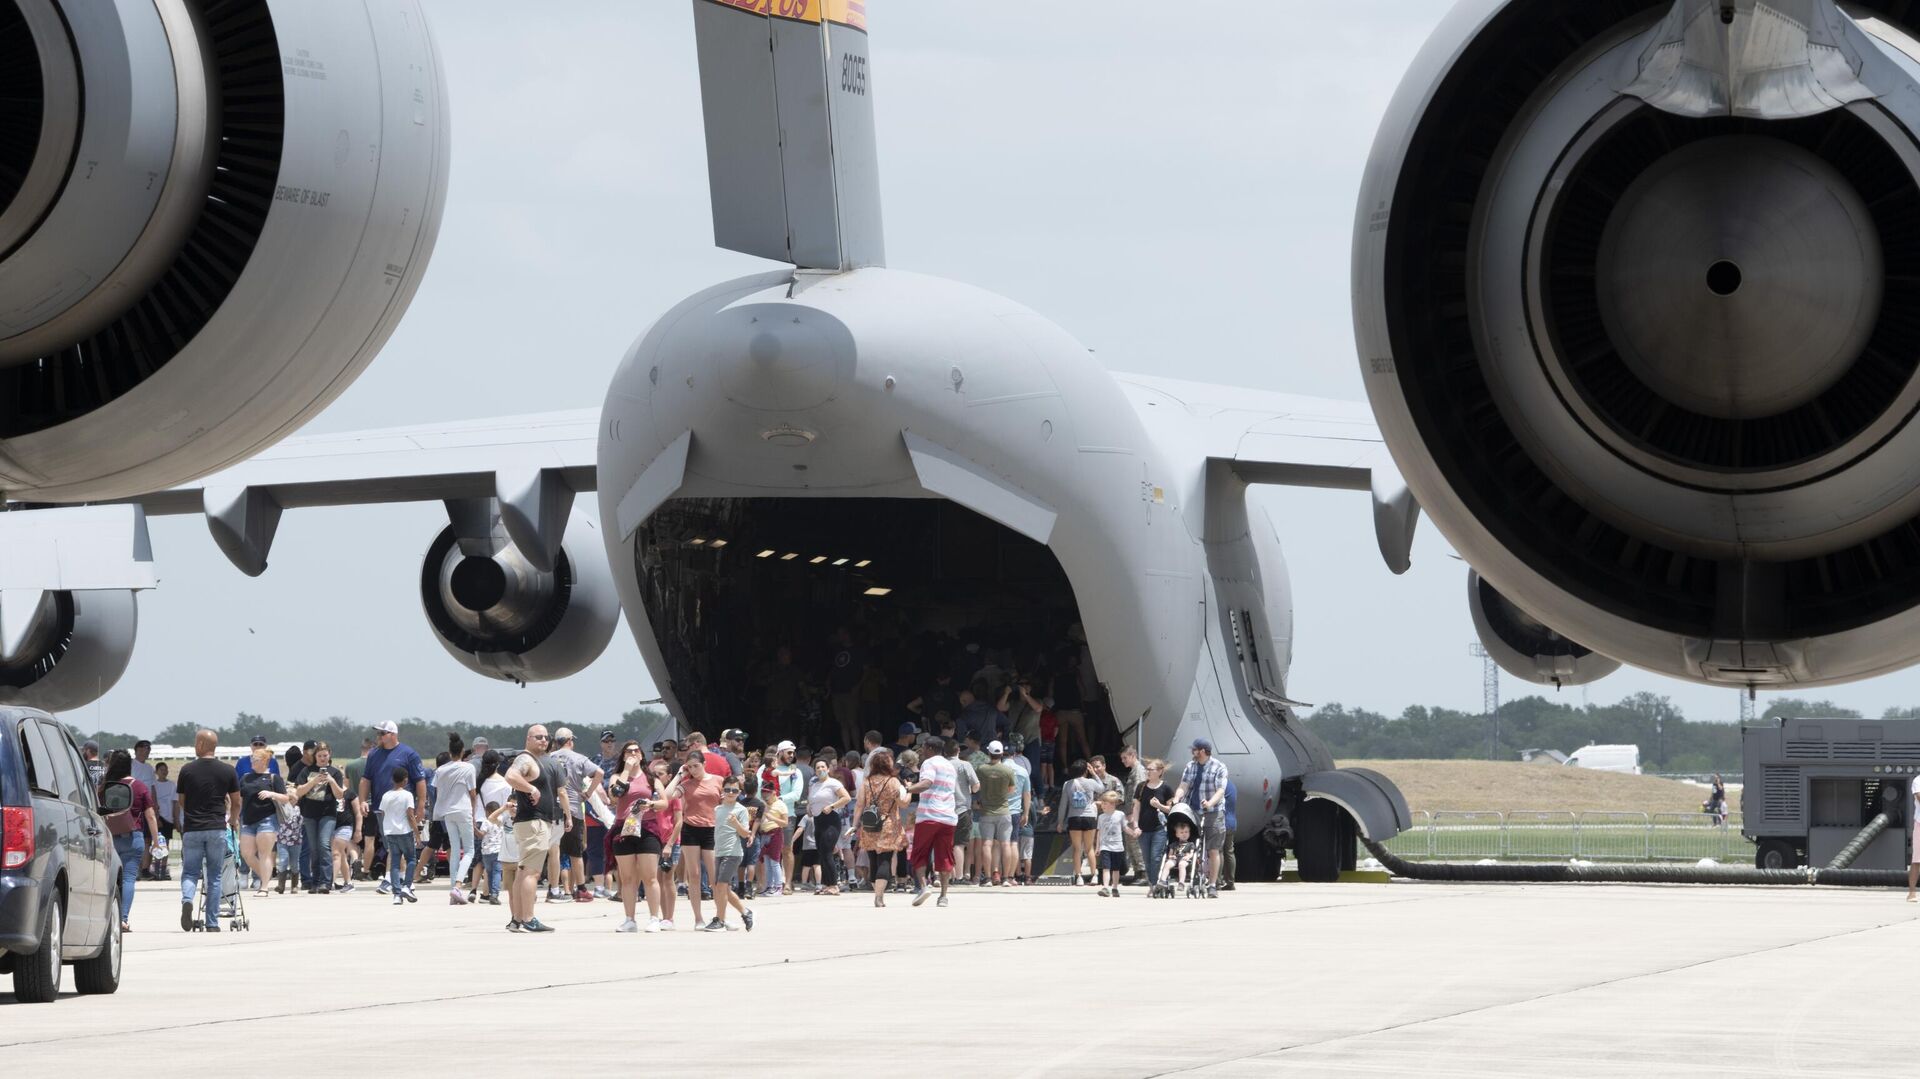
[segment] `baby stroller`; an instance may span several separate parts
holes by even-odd
[[[1158,882],[1150,890],[1150,898],[1202,898],[1206,895],[1205,868],[1207,864],[1207,850],[1204,832],[1189,806],[1178,802],[1167,812],[1164,826],[1167,832],[1168,844],[1159,871]]]
[[[237,833],[229,829],[226,833],[226,857],[220,880],[221,899],[217,913],[217,920],[225,923],[225,928],[232,931],[250,931],[250,923],[245,911],[241,872],[243,862],[240,856]],[[202,931],[206,924],[206,887],[201,887],[196,894],[193,924],[195,931]]]

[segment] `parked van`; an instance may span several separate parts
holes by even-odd
[[[1641,774],[1640,757],[1637,745],[1588,745],[1573,752],[1565,762],[1566,766],[1631,774]]]

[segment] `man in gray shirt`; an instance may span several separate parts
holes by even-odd
[[[581,807],[581,811],[570,815],[560,842],[550,856],[548,869],[549,901],[563,901],[566,897],[578,902],[590,902],[592,897],[585,887],[586,871],[585,849],[586,829],[586,802],[601,785],[605,773],[592,759],[576,751],[574,732],[563,726],[556,731],[549,756],[564,772],[567,790],[574,804]],[[562,853],[571,860],[568,876],[568,890],[556,888],[560,880],[558,861]]]

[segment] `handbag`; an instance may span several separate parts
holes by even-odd
[[[104,820],[110,834],[117,837],[130,834],[134,829],[134,823],[131,804],[128,809],[105,816]],[[131,790],[131,781],[122,779],[115,782],[128,786]]]

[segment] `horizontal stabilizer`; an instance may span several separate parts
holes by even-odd
[[[693,0],[716,245],[810,269],[844,270],[885,264],[865,8],[861,0]]]

